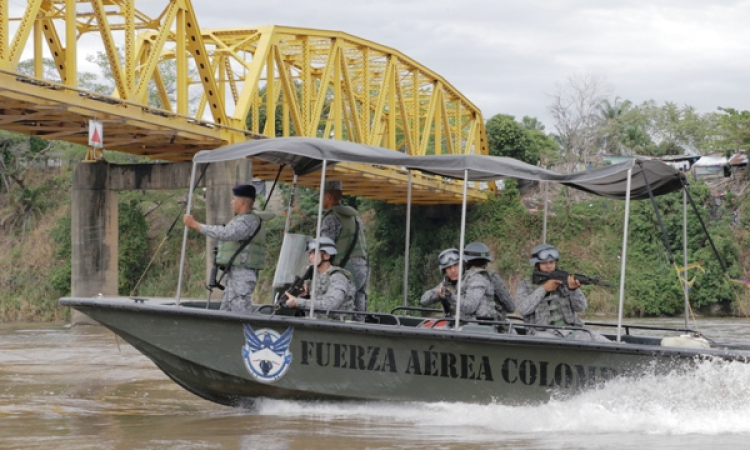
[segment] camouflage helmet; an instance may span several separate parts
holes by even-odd
[[[319,240],[320,251],[323,251],[330,255],[337,255],[337,250],[335,242],[331,239],[327,237],[321,237]],[[317,240],[313,239],[307,242],[307,248],[308,252],[314,252],[316,248],[316,241]]]
[[[449,267],[459,263],[460,259],[460,253],[458,249],[452,248],[448,248],[440,253],[438,257],[439,267],[440,271],[442,272]]]
[[[493,259],[490,254],[489,248],[484,244],[480,242],[474,242],[469,244],[464,248],[463,257],[464,261],[473,261],[477,260],[492,261]]]
[[[549,261],[558,261],[560,258],[560,254],[558,250],[553,246],[549,244],[540,244],[535,247],[532,251],[532,256],[530,260],[530,264],[533,268],[539,263]]]

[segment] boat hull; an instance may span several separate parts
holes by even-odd
[[[524,404],[544,402],[553,397],[571,395],[619,376],[635,376],[688,368],[701,358],[748,359],[749,351],[682,349],[632,343],[606,343],[543,338],[495,333],[491,327],[466,327],[462,330],[421,328],[402,324],[389,325],[353,323],[279,315],[255,314],[242,315],[153,301],[139,302],[124,298],[106,299],[64,298],[61,303],[75,308],[110,329],[148,357],[173,380],[189,391],[208,400],[229,405],[247,405],[260,397],[309,400],[354,399],[396,401],[440,401],[482,403]],[[288,345],[278,348],[285,337],[289,338]]]

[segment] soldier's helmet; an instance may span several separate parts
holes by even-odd
[[[319,240],[320,250],[325,252],[330,255],[336,255],[337,253],[335,242],[331,239],[327,237],[321,237]],[[316,241],[317,240],[313,239],[307,242],[307,248],[308,252],[314,252],[316,248]]]
[[[558,250],[553,246],[549,244],[540,244],[535,247],[532,251],[532,255],[530,260],[530,264],[533,268],[537,264],[542,262],[551,261],[558,261],[560,258],[560,254]]]
[[[460,259],[460,251],[454,248],[450,248],[441,252],[438,257],[440,271],[443,272],[447,268],[459,263]]]
[[[489,248],[484,244],[480,242],[474,242],[469,244],[464,248],[463,257],[464,261],[473,261],[484,260],[486,263],[493,260],[490,254]]]

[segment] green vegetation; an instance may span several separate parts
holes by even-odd
[[[563,201],[555,202],[548,223],[548,241],[558,247],[562,254],[561,267],[569,271],[599,276],[617,286],[620,278],[620,252],[623,228],[624,202],[592,197],[575,203],[569,211]],[[681,287],[662,240],[654,212],[649,201],[635,201],[631,209],[625,311],[628,316],[672,315],[682,313],[684,299]],[[528,262],[530,250],[541,241],[542,215],[529,213],[519,202],[519,194],[511,182],[507,188],[487,203],[470,208],[466,242],[477,240],[487,244],[495,256],[493,266],[503,274],[513,293],[519,281],[530,273]],[[373,279],[380,280],[371,289],[372,302],[383,310],[401,304],[403,276],[403,244],[405,223],[401,206],[379,204],[375,206],[377,220],[369,230],[371,259],[373,263]],[[423,290],[438,283],[437,256],[442,249],[459,246],[460,208],[446,206],[437,217],[418,210],[412,220],[412,231],[409,302],[416,305]],[[723,274],[696,217],[689,215],[688,226],[690,239],[688,243],[690,262],[701,262],[706,273],[692,270],[688,278],[696,277],[691,294],[691,304],[695,309],[718,305],[727,310],[741,311],[746,295],[740,285],[729,282]],[[707,221],[708,215],[704,207],[701,212],[721,256],[728,266],[729,274],[736,279],[741,273],[737,240],[727,218]],[[675,257],[681,267],[682,255],[682,197],[677,192],[657,199]],[[585,290],[590,302],[590,314],[616,312],[617,288],[586,286]],[[690,189],[698,205],[705,205],[710,198],[706,185],[698,184]]]
[[[604,80],[594,76],[573,76],[553,96],[549,109],[555,121],[552,134],[535,118],[496,114],[484,124],[490,154],[510,157],[568,172],[599,162],[601,154],[628,155],[666,155],[746,152],[750,151],[750,112],[721,107],[717,112],[700,114],[691,106],[647,101],[637,105],[620,97],[608,98]],[[65,318],[68,312],[57,304],[57,297],[68,294],[71,286],[70,197],[72,166],[67,161],[81,161],[85,147],[0,131],[0,246],[5,257],[0,260],[0,320],[55,320]],[[119,194],[119,290],[122,295],[171,296],[175,294],[181,246],[184,191],[132,192]],[[552,195],[547,240],[562,250],[562,269],[598,276],[617,286],[619,282],[624,203],[590,196],[557,187]],[[631,208],[625,314],[637,316],[670,315],[682,312],[683,293],[649,201],[637,201]],[[529,275],[528,253],[541,239],[542,213],[525,208],[515,182],[509,181],[496,197],[468,209],[466,243],[477,240],[486,243],[496,256],[492,265],[502,273],[513,293],[520,279]],[[369,308],[384,312],[403,303],[406,222],[405,207],[346,196],[343,202],[359,209],[366,224],[371,271]],[[714,201],[722,196],[698,181],[690,188],[731,278],[745,279],[750,256],[750,193],[734,180],[736,197],[728,190],[720,206]],[[451,205],[412,207],[407,302],[416,305],[423,291],[440,281],[436,260],[440,250],[459,246],[460,206]],[[691,213],[688,225],[690,263],[691,303],[695,309],[747,314],[750,298],[743,284],[728,281],[696,219]],[[188,240],[182,294],[186,297],[206,297],[205,238],[191,230]],[[682,199],[679,193],[657,199],[677,267],[682,264]],[[291,222],[292,233],[314,234],[319,192],[299,187]],[[268,269],[261,272],[255,298],[261,302],[271,302],[272,265],[280,249],[284,216],[268,223],[267,246]],[[612,314],[617,306],[617,288],[584,287],[590,302],[588,314]],[[266,102],[260,102],[246,118],[248,128],[279,135],[284,127],[280,104],[276,105],[275,123],[267,124]],[[101,53],[90,59],[101,68],[102,76],[80,73],[80,85],[97,92],[111,92],[111,74]],[[144,158],[116,152],[104,152],[107,162],[124,164],[145,162]],[[174,68],[169,62],[163,69],[169,97],[174,93]],[[205,222],[205,206],[198,195],[191,213]],[[44,70],[54,79],[54,61],[44,60]],[[160,99],[151,88],[148,103],[160,107]],[[19,72],[31,72],[32,62],[21,63]],[[47,167],[47,159],[63,161],[62,166]],[[281,185],[276,195],[289,196],[289,188]],[[434,152],[431,140],[426,154]]]
[[[38,216],[26,235],[10,233],[0,242],[7,257],[0,264],[0,317],[4,320],[57,320],[65,318],[68,312],[57,304],[57,298],[70,292],[70,169],[47,170],[29,176],[31,188],[44,188],[63,195],[47,195]],[[120,294],[167,296],[175,294],[182,236],[181,213],[185,191],[145,192],[121,192],[119,206]],[[548,222],[548,240],[562,251],[561,267],[566,270],[598,276],[617,285],[619,281],[619,260],[624,209],[624,202],[586,196],[570,205],[557,193]],[[650,201],[636,201],[631,209],[625,313],[637,316],[672,315],[682,312],[683,294],[662,239]],[[471,206],[468,211],[466,243],[477,240],[487,243],[495,256],[493,266],[503,274],[512,292],[522,278],[529,275],[528,258],[531,247],[539,243],[542,226],[541,212],[531,212],[522,205],[516,184],[510,180],[497,196],[483,204]],[[405,206],[351,198],[344,201],[359,208],[366,222],[371,266],[370,309],[384,312],[403,303]],[[436,260],[441,249],[459,246],[460,205],[414,206],[412,211],[408,302],[416,305],[422,292],[440,281]],[[716,207],[706,185],[695,183],[690,189],[732,278],[741,278],[749,256],[746,250],[750,241],[750,210],[747,197],[731,197],[720,207]],[[748,298],[743,286],[726,280],[694,215],[689,215],[689,262],[700,262],[704,271],[693,269],[688,277],[695,280],[690,294],[692,307],[703,310],[714,307],[740,314],[745,311]],[[205,298],[205,243],[201,235],[190,232],[183,292],[186,297]],[[678,266],[682,260],[682,195],[671,194],[657,199]],[[316,221],[318,191],[299,189],[291,231],[312,235]],[[584,287],[590,302],[589,314],[616,312],[617,288]],[[272,262],[279,253],[284,220],[283,215],[268,224],[267,259]],[[273,270],[262,271],[255,297],[261,302],[270,302]],[[206,209],[199,195],[192,211],[202,221]],[[741,226],[733,228],[731,216],[737,209]],[[177,219],[177,224],[170,234],[166,233]]]

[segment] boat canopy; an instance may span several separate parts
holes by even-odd
[[[403,153],[379,147],[345,141],[318,138],[296,137],[287,137],[249,141],[224,147],[214,150],[205,150],[197,153],[194,158],[194,163],[205,163],[227,161],[246,158],[253,158],[280,165],[290,166],[296,175],[301,176],[309,174],[321,169],[324,159],[330,165],[340,162],[360,163],[389,166],[405,166],[411,157]]]
[[[630,160],[624,162],[570,175],[559,175],[560,179],[554,181],[600,196],[622,200],[626,199],[628,179],[628,171],[632,169],[630,188],[630,199],[649,199],[649,186],[654,196],[662,195],[682,189],[684,174],[672,167],[658,160]]]
[[[626,196],[628,170],[632,169],[631,192],[631,199],[645,199],[649,197],[646,179],[655,196],[682,189],[681,172],[658,160],[632,160],[587,171],[564,175],[510,158],[481,155],[438,155],[412,157],[413,162],[409,162],[408,168],[451,178],[458,179],[464,178],[464,171],[468,171],[467,179],[471,181],[491,181],[509,178],[559,183],[600,196],[624,200]]]
[[[318,138],[289,137],[249,141],[217,149],[198,152],[194,158],[194,163],[206,163],[251,158],[275,164],[289,166],[297,176],[308,175],[321,169],[324,159],[329,166],[340,162],[402,167],[452,179],[485,182],[506,179],[518,179],[559,183],[600,196],[624,200],[627,192],[628,171],[632,169],[630,195],[631,199],[645,199],[649,197],[647,182],[655,196],[661,195],[681,189],[683,174],[661,161],[632,159],[621,163],[572,174],[561,174],[510,158],[485,155],[440,155],[412,156],[392,150],[352,142]]]

